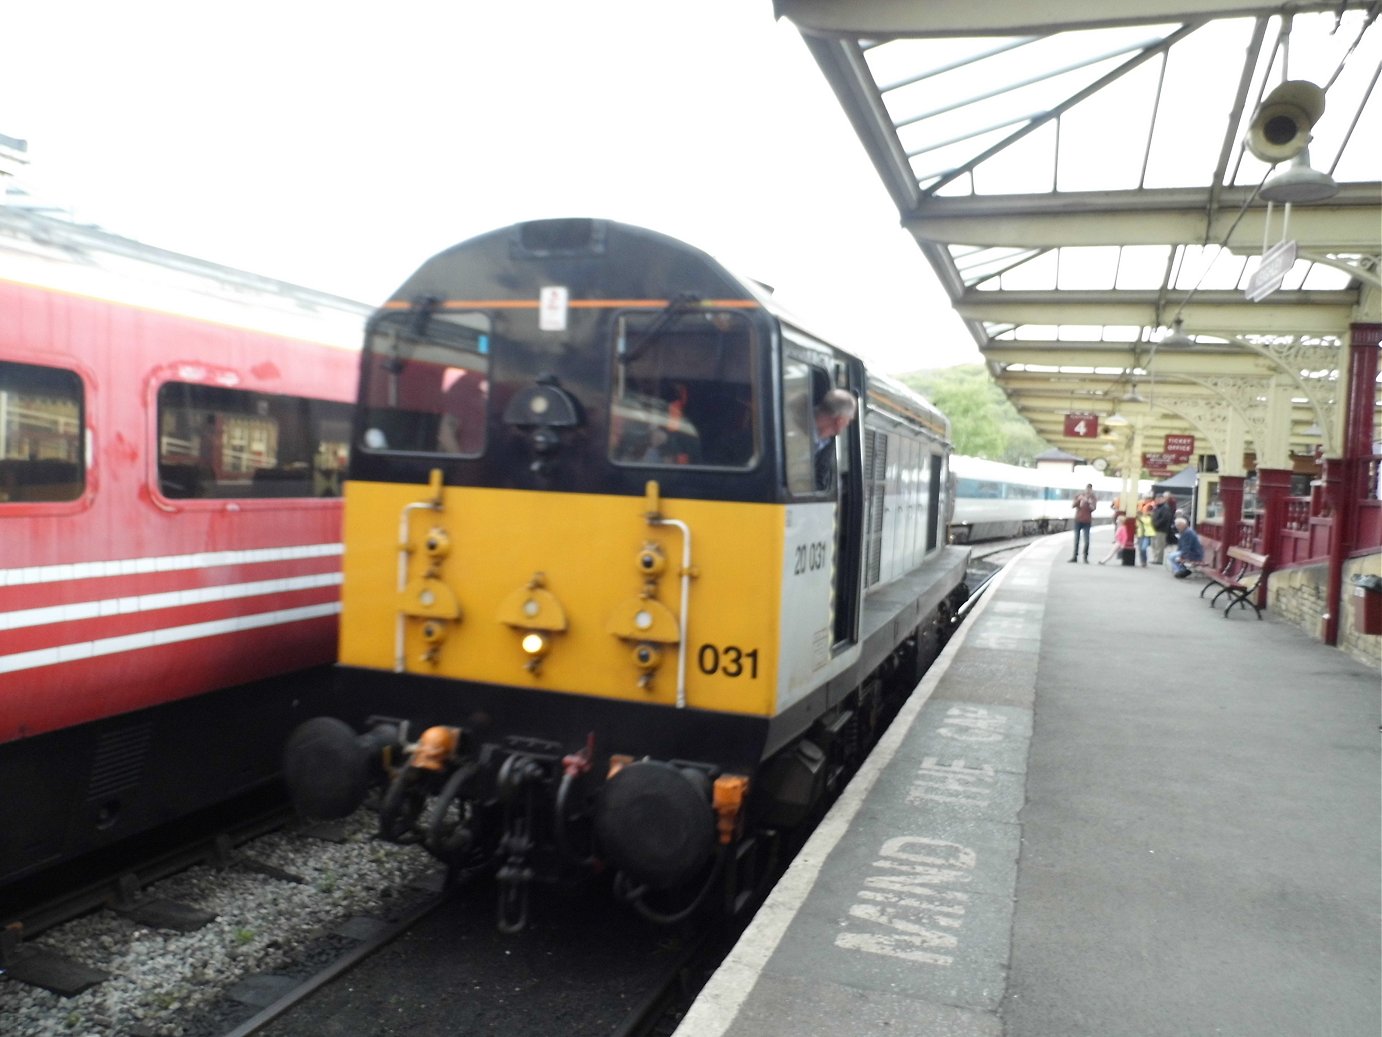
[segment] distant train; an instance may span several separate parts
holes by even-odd
[[[531,883],[613,877],[613,891],[650,920],[669,923],[708,903],[741,903],[767,856],[768,835],[804,824],[857,763],[940,648],[964,594],[968,550],[947,546],[949,423],[929,404],[791,320],[760,287],[735,277],[700,250],[647,230],[597,219],[521,223],[462,243],[424,263],[369,322],[347,490],[339,708],[303,726],[288,746],[285,772],[298,801],[313,814],[344,814],[361,802],[373,773],[389,781],[380,821],[385,837],[421,842],[457,874],[496,877],[502,928],[524,925]],[[857,400],[858,418],[835,435],[817,420],[819,401],[843,393]]]
[[[283,739],[305,710],[320,708],[298,672],[334,659],[339,606],[341,485],[348,449],[363,308],[339,299],[169,253],[87,227],[0,206],[0,790],[0,884],[183,815],[275,776]]]
[[[1102,475],[1091,467],[1055,469],[1026,468],[982,459],[957,455],[952,458],[951,470],[955,481],[955,509],[948,533],[953,543],[967,543],[1063,531],[1070,527],[1073,515],[1072,500],[1088,483],[1093,485],[1100,504],[1094,515],[1095,524],[1111,522],[1115,503],[1123,493],[1123,480]],[[1150,492],[1151,482],[1143,479],[1139,484],[1139,496]]]

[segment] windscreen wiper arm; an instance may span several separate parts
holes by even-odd
[[[683,313],[698,307],[701,301],[700,296],[694,293],[678,293],[657,315],[649,325],[619,357],[620,363],[627,364],[637,360],[647,349],[655,339],[675,318]]]

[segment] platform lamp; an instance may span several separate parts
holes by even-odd
[[[1172,330],[1161,337],[1156,343],[1158,347],[1184,348],[1196,346],[1196,340],[1183,332],[1183,318],[1177,315],[1172,322]]]
[[[1291,204],[1321,201],[1334,197],[1339,191],[1339,185],[1328,173],[1311,168],[1308,147],[1302,149],[1284,170],[1271,176],[1259,189],[1259,196],[1270,202]]]

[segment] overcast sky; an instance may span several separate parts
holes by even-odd
[[[82,219],[149,243],[369,302],[381,302],[426,256],[482,231],[529,218],[587,214],[645,225],[697,244],[737,272],[774,285],[782,302],[824,333],[890,373],[979,361],[979,354],[896,212],[829,87],[791,24],[774,22],[770,0],[534,2],[244,0],[233,5],[135,0],[119,3],[29,0],[0,17],[6,40],[0,68],[0,133],[29,140],[30,186]]]

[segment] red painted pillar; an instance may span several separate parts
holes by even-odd
[[[1357,324],[1350,325],[1349,346],[1349,390],[1345,429],[1345,459],[1354,460],[1370,456],[1374,431],[1374,406],[1378,368],[1379,343],[1382,343],[1382,324]]]
[[[1227,547],[1237,546],[1238,528],[1241,521],[1245,476],[1220,475],[1219,480],[1219,495],[1221,510],[1220,516],[1222,524],[1222,540],[1219,560],[1221,564],[1227,560]]]
[[[1330,645],[1337,645],[1340,617],[1343,607],[1343,566],[1357,538],[1358,500],[1366,494],[1363,483],[1371,456],[1374,431],[1374,414],[1379,347],[1382,342],[1382,325],[1354,323],[1350,327],[1348,353],[1349,376],[1344,429],[1343,459],[1326,463],[1326,492],[1333,491],[1334,525],[1329,559],[1326,595],[1330,606],[1325,620],[1324,641]],[[1337,468],[1337,482],[1330,486],[1330,468]]]
[[[1262,515],[1260,553],[1268,555],[1272,564],[1277,564],[1282,556],[1280,532],[1284,525],[1286,517],[1286,499],[1289,495],[1292,473],[1291,469],[1274,469],[1258,468],[1258,493]],[[1258,605],[1264,604],[1266,588],[1264,584],[1257,592]]]

